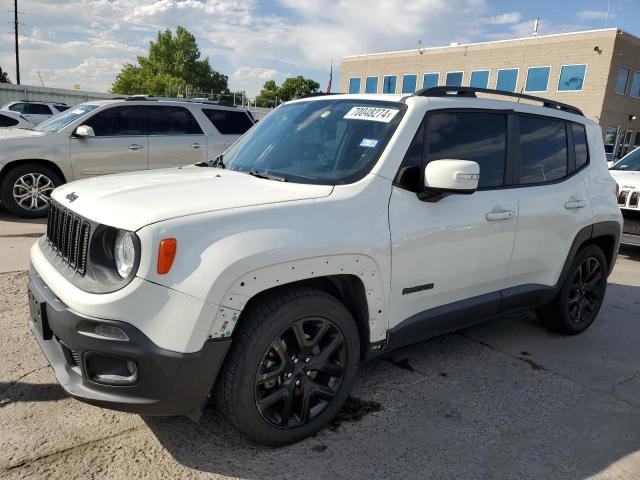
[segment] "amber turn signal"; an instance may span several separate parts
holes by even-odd
[[[160,241],[159,249],[158,254],[157,273],[162,275],[168,273],[171,268],[174,258],[176,254],[177,246],[177,242],[175,238],[167,238]]]

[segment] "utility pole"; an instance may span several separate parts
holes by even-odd
[[[14,0],[14,17],[15,39],[15,46],[16,68],[16,84],[20,85],[20,75],[19,54],[18,31],[18,9],[17,0]]]

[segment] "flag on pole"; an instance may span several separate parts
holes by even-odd
[[[331,93],[332,85],[332,63],[331,61],[330,73],[327,87],[326,92],[327,94]]]

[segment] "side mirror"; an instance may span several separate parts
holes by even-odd
[[[471,194],[475,192],[477,188],[480,175],[480,167],[476,162],[465,160],[444,159],[430,162],[425,169],[425,185],[424,190],[418,193],[418,198],[423,201],[434,202],[438,201],[446,196],[453,194]]]
[[[75,136],[82,138],[90,137],[94,137],[95,135],[94,131],[92,127],[87,125],[81,125],[76,129],[75,134]]]

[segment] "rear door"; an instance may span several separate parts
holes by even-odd
[[[207,160],[208,143],[205,134],[191,112],[187,108],[180,106],[158,105],[144,107],[147,113],[149,138],[149,169],[188,165]]]
[[[509,276],[513,285],[539,285],[552,286],[556,284],[575,236],[584,227],[592,223],[592,211],[585,184],[586,166],[590,161],[584,125],[564,121],[556,118],[533,115],[518,114],[520,138],[518,175],[519,181],[518,195],[519,205],[519,216],[514,250]]]
[[[391,326],[442,305],[463,306],[460,302],[476,298],[484,316],[495,313],[499,305],[500,291],[505,285],[514,242],[518,211],[517,194],[512,188],[505,188],[508,164],[508,133],[509,114],[498,111],[447,111],[429,112],[406,156],[394,184],[389,205],[389,216],[392,249]],[[434,203],[421,201],[415,193],[421,189],[425,163],[441,159],[475,160],[480,166],[479,190],[469,195],[450,195]],[[425,329],[445,330],[457,326],[424,325]]]
[[[70,139],[70,153],[72,165],[76,178],[80,178],[106,174],[148,169],[149,165],[148,155],[149,151],[147,137],[145,130],[146,117],[144,107],[136,105],[125,105],[112,107],[101,110],[86,120],[82,124],[93,128],[95,137],[76,137],[72,135]]]
[[[225,151],[228,147],[253,126],[253,122],[249,116],[245,111],[234,109],[212,108],[203,108],[202,111],[215,129],[209,137],[209,158],[212,159]]]

